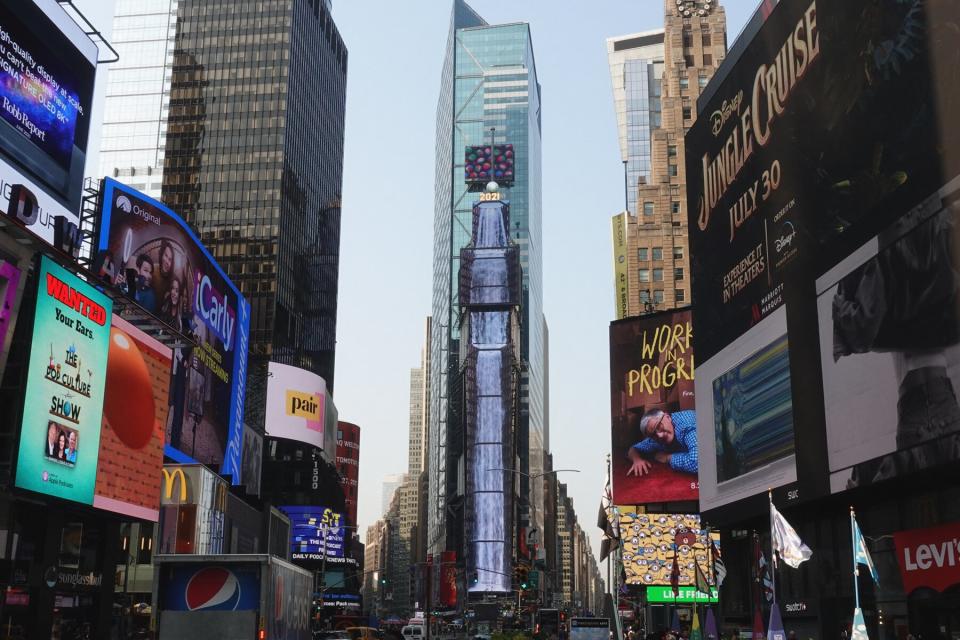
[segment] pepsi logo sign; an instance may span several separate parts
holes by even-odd
[[[224,567],[209,567],[200,570],[192,576],[186,586],[185,595],[186,604],[189,611],[204,610],[236,610],[241,598],[241,586],[235,574]]]

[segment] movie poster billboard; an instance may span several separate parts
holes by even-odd
[[[159,518],[164,439],[169,409],[169,390],[172,362],[172,350],[115,314],[112,318],[101,431],[100,450],[93,506],[155,523]]]
[[[717,597],[713,572],[713,560],[711,556],[710,540],[718,551],[720,547],[720,537],[718,532],[711,532],[702,527],[700,516],[693,514],[676,514],[644,513],[620,508],[620,535],[623,546],[622,557],[627,585],[670,586],[675,556],[679,572],[678,583],[680,587],[695,586],[697,564],[711,588],[713,602]]]
[[[332,450],[325,438],[327,424],[326,413],[327,390],[325,379],[307,370],[271,361],[268,366],[268,382],[265,418],[265,430],[267,436],[295,440],[324,450],[332,458],[335,454],[335,445]],[[329,426],[332,433],[335,428],[335,423]]]
[[[957,142],[942,137],[956,134],[956,126],[943,126],[956,110],[960,93],[954,80],[931,88],[937,68],[932,59],[937,50],[952,58],[960,42],[950,20],[932,20],[926,4],[895,0],[827,2],[820,0],[780,1],[738,60],[698,110],[698,118],[686,136],[687,188],[698,359],[705,361],[783,304],[785,284],[796,275],[812,272],[811,280],[945,183],[943,165]]]
[[[15,483],[18,487],[88,505],[93,503],[101,430],[101,421],[108,354],[112,301],[94,288],[43,255],[37,271],[38,288],[29,361]]]
[[[960,456],[960,411],[955,390],[960,389],[960,263],[956,241],[960,223],[960,178],[954,179],[817,281],[820,346],[831,488],[834,492],[867,485],[931,467],[954,463]]]
[[[102,208],[96,268],[98,276],[174,329],[191,337],[197,346],[179,349],[174,352],[165,455],[179,462],[198,462],[217,467],[237,485],[242,479],[243,420],[249,334],[249,304],[184,221],[164,205],[112,179],[105,178],[101,189]]]
[[[686,309],[642,316],[610,323],[610,338],[612,445],[612,495],[614,504],[632,505],[690,500],[698,498],[698,436],[695,400],[691,312]]]

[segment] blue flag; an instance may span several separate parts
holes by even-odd
[[[720,636],[719,636],[715,617],[712,608],[707,608],[705,627],[705,636],[706,640],[720,640]]]
[[[769,623],[767,635],[767,640],[786,640],[786,635],[779,608],[778,603],[773,603],[771,607]]]
[[[875,583],[879,584],[879,576],[870,554],[866,546],[864,537],[854,517],[853,522],[853,546],[856,564],[861,564],[867,566]]]

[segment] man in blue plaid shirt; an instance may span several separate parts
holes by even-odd
[[[641,418],[640,429],[646,438],[631,447],[627,452],[632,464],[626,475],[642,476],[649,472],[652,461],[668,465],[676,471],[693,474],[698,474],[698,464],[696,414],[692,409],[668,413],[658,409],[649,411]]]

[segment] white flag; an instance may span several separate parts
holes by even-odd
[[[779,553],[781,559],[793,568],[798,568],[801,563],[807,560],[812,556],[812,552],[802,541],[796,532],[774,506],[771,499],[770,505],[771,513],[771,527],[772,545],[775,552]]]

